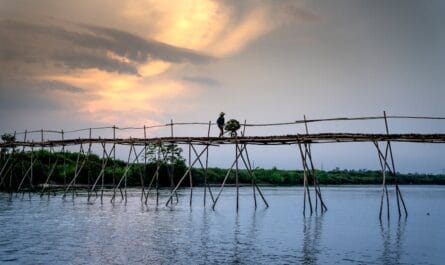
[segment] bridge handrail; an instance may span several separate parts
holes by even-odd
[[[13,135],[19,135],[39,133],[70,134],[70,133],[83,132],[93,130],[113,129],[121,131],[128,130],[142,130],[158,128],[175,126],[194,125],[204,125],[208,126],[209,124],[212,126],[216,125],[216,123],[210,122],[171,122],[169,123],[152,125],[148,126],[136,127],[126,127],[108,126],[85,128],[69,130],[63,131],[65,130],[48,130],[44,129],[36,130],[28,130],[21,132],[14,132]],[[332,118],[310,119],[297,120],[289,122],[269,123],[251,123],[241,124],[241,126],[252,127],[261,127],[284,126],[297,124],[314,123],[322,122],[343,121],[373,120],[380,120],[385,118],[385,116],[366,116],[364,117],[342,117]],[[421,116],[388,115],[386,117],[388,119],[405,119],[428,120],[445,120],[445,117]]]

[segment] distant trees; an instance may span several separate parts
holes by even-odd
[[[2,142],[7,144],[12,143],[14,143],[16,141],[16,137],[12,134],[4,133],[1,137]],[[9,148],[2,147],[1,149],[1,153],[4,154],[8,152],[9,150]]]
[[[185,159],[182,156],[182,149],[176,144],[154,144],[152,143],[147,146],[145,155],[147,162],[152,163],[158,163],[158,162],[167,164],[171,164],[184,163]]]

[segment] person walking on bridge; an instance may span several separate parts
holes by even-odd
[[[225,120],[224,116],[226,114],[223,112],[221,112],[218,119],[217,120],[217,125],[220,130],[219,138],[220,136],[221,138],[224,134],[224,130]]]

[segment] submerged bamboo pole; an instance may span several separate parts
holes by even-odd
[[[386,173],[388,166],[387,162],[388,150],[388,145],[386,145],[386,147],[385,154],[383,155],[377,142],[374,143],[376,147],[378,152],[382,175],[382,191],[380,207],[379,214],[379,218],[381,221],[383,206],[383,200],[385,195],[386,195],[387,215],[388,221],[390,217],[389,196],[386,181]]]
[[[206,166],[204,166],[201,160],[201,158],[198,158],[198,161],[200,165],[202,170],[204,170],[204,173],[207,169],[208,161],[208,149],[207,147],[206,154]],[[196,157],[200,156],[199,155],[197,149],[193,146],[195,145],[191,145],[192,147],[192,149]],[[209,191],[212,201],[214,201],[213,195],[209,185]],[[205,179],[204,189],[204,193],[205,192],[207,184]],[[210,145],[205,145],[206,147]],[[205,207],[205,204],[204,205]]]
[[[141,154],[142,154],[143,150],[140,151],[132,161],[130,164],[130,162],[132,150],[133,147],[134,149],[134,145],[131,145],[130,148],[126,167],[123,174],[118,183],[114,188],[113,190],[113,194],[111,200],[111,202],[114,202],[116,195],[116,189],[119,188],[119,190],[122,183],[123,181],[124,183],[125,186],[126,184],[127,175],[131,167],[136,161]],[[124,200],[124,197],[121,197],[122,200]],[[125,201],[126,199],[126,192],[125,194]]]
[[[24,161],[22,159],[21,164],[21,173],[22,177],[24,175],[25,167]],[[9,190],[12,194],[12,175],[10,175],[9,184]],[[27,130],[25,130],[23,141],[26,142],[27,140]],[[23,146],[21,152],[23,156],[25,153],[25,146]],[[14,132],[14,135],[16,135],[16,132]]]
[[[49,164],[50,170],[43,186],[41,192],[40,196],[42,197],[45,191],[46,187],[48,187],[48,197],[50,194],[51,190],[49,184],[50,179],[54,172],[58,162],[58,157],[56,157],[56,160],[52,166],[51,165],[51,161],[49,158]],[[49,156],[50,158],[53,151],[53,149],[51,146],[50,148],[50,156]]]
[[[127,169],[124,175],[124,196],[125,204],[127,201],[127,192],[128,174],[129,170],[134,163],[138,160],[138,155],[136,154],[135,147],[136,146],[132,145],[131,144],[129,154],[127,162]],[[130,161],[132,150],[133,150],[135,154],[135,158],[133,162],[130,165]]]
[[[104,180],[106,167],[108,163],[109,160],[111,160],[111,154],[114,150],[115,146],[112,146],[112,150],[111,148],[110,152],[107,152],[105,143],[100,144],[102,145],[103,152],[102,153],[102,159],[101,170],[98,175],[91,189],[91,193],[92,192],[96,190],[97,183],[101,180],[101,204],[103,200],[104,186]],[[88,198],[88,202],[90,199],[90,195]]]
[[[203,202],[205,207],[206,205],[206,201],[207,189],[208,189],[211,196],[212,202],[214,202],[214,198],[210,187],[207,182],[208,174],[208,168],[209,152],[209,148],[207,148],[206,152],[206,156],[204,174],[204,197]],[[211,121],[209,121],[208,127],[208,131],[207,136],[208,140],[210,139]],[[209,144],[205,145],[208,146],[209,146]]]
[[[320,201],[321,207],[321,213],[322,213],[327,210],[327,208],[322,198],[321,190],[316,174],[311,151],[311,144],[309,143],[304,143],[305,151],[305,157],[309,159],[310,170],[312,174],[314,188],[316,203],[315,210],[317,213],[318,204],[318,200]],[[310,135],[309,134],[307,122],[306,116],[304,114],[304,120],[306,135]],[[306,167],[307,165],[308,167],[307,161],[306,162]]]
[[[169,197],[165,205],[168,206],[168,205],[171,201],[174,195],[174,194],[178,194],[176,192],[177,190],[180,186],[182,182],[188,174],[190,170],[191,170],[194,165],[203,154],[208,148],[208,146],[206,146],[199,154],[197,158],[193,161],[184,174],[180,179],[177,184],[171,192]]]
[[[299,143],[297,144],[299,148],[301,157],[302,158],[303,172],[304,176],[303,180],[304,188],[303,186],[304,192],[304,196],[303,211],[303,215],[305,215],[306,209],[306,200],[308,201],[311,215],[313,214],[313,210],[312,205],[309,188],[308,185],[308,180],[307,176],[308,172],[308,168],[306,158],[306,154],[304,154],[300,141]]]
[[[255,179],[255,175],[254,175],[250,160],[248,153],[247,147],[245,145],[244,150],[244,151],[246,155],[245,159],[244,156],[242,153],[242,149],[240,148],[239,147],[239,151],[241,154],[240,156],[246,168],[248,173],[254,181]],[[269,207],[269,205],[262,192],[258,185],[257,185],[255,181],[253,186],[255,190],[255,187],[267,208]],[[254,197],[255,207],[256,209],[256,197]],[[255,195],[255,191],[254,189],[254,193]]]
[[[156,188],[156,207],[158,207],[159,203],[159,171],[161,164],[160,160],[161,154],[161,148],[159,144],[158,151],[158,156],[157,165],[156,174],[156,184],[155,182]],[[165,155],[163,158],[163,161],[165,161]],[[147,196],[148,198],[148,195]]]
[[[404,208],[405,216],[409,215],[408,214],[405,203],[398,184],[397,171],[396,173],[395,167],[394,158],[390,141],[388,140],[387,145],[388,143],[389,149],[390,158],[391,160],[392,170],[395,182],[396,192],[397,204],[398,208],[399,218],[401,217],[400,202],[401,201],[403,208]],[[386,133],[389,135],[389,128],[386,113],[386,111],[384,111],[384,116]],[[400,201],[399,200],[400,197]]]
[[[173,190],[175,186],[174,179],[174,169],[175,165],[174,151],[174,147],[175,147],[173,142],[170,142],[170,148],[171,152],[170,161],[170,168],[169,172],[170,180],[170,189]],[[173,119],[171,119],[170,124],[170,131],[171,137],[173,140],[174,136],[174,127]],[[175,190],[175,193],[176,203],[180,202],[177,194]]]
[[[143,129],[144,137],[144,165],[143,176],[141,179],[142,191],[141,198],[141,202],[143,201],[145,194],[145,180],[147,173],[147,145],[146,140],[147,138],[146,127],[145,124]]]
[[[238,142],[236,142],[235,145],[236,150],[235,151],[235,157],[237,157],[237,159],[235,159],[235,173],[236,191],[236,210],[238,213],[239,207],[239,178],[238,173],[239,175],[238,158]],[[235,136],[236,138],[238,137],[236,136]]]
[[[77,157],[76,162],[75,173],[73,178],[68,185],[62,197],[64,200],[65,198],[67,193],[71,187],[71,186],[75,186],[76,181],[79,176],[81,172],[81,171],[85,165],[85,164],[88,159],[88,154],[86,157],[85,156],[79,166],[80,157],[81,155],[85,155],[83,144],[81,144],[80,147],[79,153]],[[74,199],[75,192],[75,188],[73,188],[72,191],[72,198]],[[88,153],[92,152],[91,151],[91,144],[90,144],[88,149]]]
[[[245,148],[244,145],[238,153],[237,156],[229,169],[226,174],[224,179],[217,196],[216,195],[215,200],[212,206],[213,211],[219,198],[224,188],[226,182],[232,170],[235,165],[236,161],[238,160]]]
[[[193,191],[192,174],[191,170],[189,170],[189,175],[190,191],[190,197],[189,202],[191,208],[192,205]],[[188,146],[189,147],[188,150],[189,159],[188,162],[190,168],[191,166],[191,151],[192,145],[190,142]]]
[[[161,148],[162,144],[161,143],[156,147],[157,151],[156,156],[157,157],[156,162],[156,169],[150,181],[145,197],[145,204],[147,204],[149,194],[152,188],[153,182],[155,182],[156,194],[156,204],[158,207],[159,201],[159,172],[161,165]],[[167,152],[164,152],[162,156],[162,162],[166,161],[167,156]]]

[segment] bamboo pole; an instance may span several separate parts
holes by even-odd
[[[104,189],[105,181],[105,175],[106,165],[110,159],[111,152],[111,150],[109,154],[107,154],[106,149],[106,144],[104,143],[102,144],[103,148],[103,152],[102,156],[103,161],[102,162],[106,164],[103,167],[103,171],[101,179],[100,197],[101,204],[103,204]],[[115,147],[112,147],[112,151],[114,148]],[[105,162],[104,160],[105,158]],[[107,157],[104,157],[105,156]]]
[[[21,162],[21,174],[22,176],[24,175],[25,167],[23,159]],[[10,174],[9,189],[11,193],[12,191],[12,177]],[[26,142],[27,140],[27,130],[25,130],[23,141]],[[25,146],[23,146],[22,149],[22,155],[26,154],[25,153]],[[14,132],[14,135],[16,135],[16,132]]]
[[[252,171],[252,174],[250,174],[251,178],[252,190],[254,202],[254,206],[255,210],[257,208],[256,189],[257,185],[256,184],[256,179],[254,174],[253,173],[252,168],[250,164],[250,160],[248,155],[247,144],[244,144],[245,151],[247,158],[248,162],[248,166],[250,170],[251,173]],[[245,134],[247,126],[246,127],[247,122],[245,119],[244,122],[243,129],[240,136],[245,137]],[[241,155],[241,157],[247,169],[247,164],[245,163],[243,155]],[[266,204],[267,206],[267,203]]]
[[[171,190],[173,190],[175,186],[174,179],[174,157],[174,143],[172,142],[170,142],[171,149],[170,166],[169,177],[170,175],[170,186]],[[170,124],[171,137],[173,140],[174,136],[174,127],[173,119],[171,119]],[[178,195],[175,192],[176,203],[180,202],[179,201]]]
[[[56,160],[53,165],[49,164],[50,170],[47,177],[43,187],[42,188],[40,196],[42,197],[44,193],[46,186],[51,184],[49,184],[50,179],[54,172],[58,162],[58,157],[56,157]],[[50,187],[48,190],[48,197],[50,194]],[[52,150],[52,148],[50,148],[50,153]],[[51,157],[51,152],[50,155]],[[49,162],[51,162],[50,160]]]
[[[157,165],[157,169],[155,175],[156,173],[156,207],[158,207],[159,203],[159,171],[161,164],[160,160],[161,154],[161,145],[159,145],[158,150],[158,156]],[[163,158],[163,161],[165,161],[165,155]],[[148,195],[147,196],[148,198]]]
[[[404,209],[405,215],[406,217],[408,214],[405,203],[398,184],[397,171],[396,173],[395,167],[394,158],[390,141],[388,141],[389,151],[392,167],[392,169],[395,181],[396,193],[397,202],[399,217],[400,219],[401,215],[400,204],[399,199],[400,197],[400,200]],[[389,128],[386,113],[386,111],[384,111],[384,116],[386,133],[389,135]]]
[[[401,216],[400,204],[399,200],[399,196],[397,190],[398,188],[397,177],[394,171],[395,186],[396,188],[396,195],[397,205],[399,217]],[[384,114],[384,118],[386,133],[389,134],[389,130],[387,121],[386,112],[385,110],[383,113]],[[390,154],[391,160],[392,158],[392,151],[390,141],[388,141],[387,144],[389,148]],[[393,166],[395,165],[393,164],[392,164]]]
[[[318,205],[318,200],[320,201],[321,207],[321,211],[322,213],[327,210],[327,208],[322,198],[321,191],[316,174],[315,173],[315,169],[311,153],[311,146],[308,142],[308,144],[304,144],[305,148],[305,154],[309,159],[313,180],[316,203],[315,211],[317,211]],[[304,115],[304,120],[306,135],[309,135],[308,126],[307,122],[306,115]]]
[[[111,154],[113,151],[114,147],[113,146],[109,153],[106,150],[106,145],[105,143],[101,143],[103,151],[102,152],[102,159],[101,170],[98,175],[91,189],[91,193],[92,192],[96,190],[97,183],[101,180],[101,204],[103,199],[104,179],[106,167],[107,164],[110,159]],[[88,197],[88,202],[90,199],[90,197]]]
[[[207,186],[209,189],[210,194],[211,192],[210,186],[209,188],[208,186],[207,180],[208,176],[208,164],[209,152],[209,148],[207,148],[206,155],[205,167],[204,172],[204,199],[203,197],[204,208],[206,205],[206,200],[207,190]],[[209,141],[210,138],[211,122],[212,121],[209,121],[207,137]],[[211,195],[212,199],[213,202],[214,200],[213,195]],[[208,144],[207,145],[208,147]]]
[[[244,151],[246,155],[246,159],[241,153],[241,156],[240,156],[248,172],[252,179],[255,179],[255,175],[254,175],[250,160],[248,153],[247,147],[244,147]],[[258,185],[254,181],[254,186],[260,195],[267,209],[269,206],[269,205],[264,196],[261,190]],[[255,206],[256,204],[256,197],[254,197],[255,201]],[[241,147],[240,149],[240,154],[241,152]]]
[[[384,156],[377,142],[374,142],[378,152],[382,175],[382,191],[380,207],[379,214],[379,218],[381,221],[383,206],[383,200],[386,194],[387,215],[388,221],[390,217],[389,200],[389,196],[387,188],[386,179],[386,170],[388,167],[387,160],[388,150],[388,146],[387,144]]]
[[[315,175],[313,174],[312,173],[313,182],[315,197],[315,212],[317,212],[318,208],[318,204],[317,191]],[[309,151],[310,153],[310,144],[308,143],[304,143],[305,151],[305,155],[307,159],[308,153]],[[306,135],[308,135],[309,134],[308,129],[306,117],[306,115],[303,115],[303,118],[305,127]]]
[[[239,207],[239,181],[238,176],[239,172],[238,163],[238,142],[236,142],[235,147],[236,148],[235,153],[235,158],[236,156],[235,163],[235,173],[236,191],[236,210],[238,213]],[[237,137],[236,135],[235,137]]]
[[[116,183],[115,179],[116,169],[116,151],[115,153],[116,147],[115,149],[116,143],[116,127],[114,124],[112,128],[113,134],[113,166],[113,176],[112,174],[113,187],[114,187]]]
[[[79,167],[79,163],[81,154],[84,154],[83,143],[82,145],[81,143],[79,152],[77,156],[75,169],[75,173],[73,178],[68,185],[62,197],[62,199],[65,199],[66,195],[67,191],[68,192],[72,185],[75,185],[76,178],[79,176],[80,172],[83,167],[85,163],[85,158],[82,162]],[[74,200],[74,188],[72,191],[72,197]]]
[[[31,158],[30,165],[30,166],[23,176],[19,185],[17,189],[17,192],[20,192],[25,179],[28,175],[29,172],[32,177],[33,173],[33,167],[36,160],[34,157],[33,153],[33,147],[31,147],[32,151],[31,150],[31,155],[30,160]]]
[[[306,165],[308,169],[311,173],[314,179],[314,184],[316,187],[315,192],[316,198],[317,196],[320,202],[321,208],[322,213],[325,211],[327,211],[327,208],[322,198],[321,191],[321,190],[319,186],[318,180],[315,173],[315,168],[313,162],[310,146],[305,145],[305,149]],[[309,160],[309,165],[307,164],[307,160]],[[310,169],[309,167],[310,165]]]
[[[160,149],[161,144],[159,144],[159,146],[157,148],[157,157],[156,162],[157,166],[154,174],[153,175],[149,184],[145,198],[145,204],[147,204],[149,194],[152,188],[153,183],[156,179],[156,197],[157,205],[158,207],[159,195],[159,172],[161,165],[161,153]],[[162,156],[162,161],[165,161],[168,154],[165,152]]]
[[[91,146],[92,140],[91,142],[92,136],[92,130],[93,129],[89,128],[89,141],[90,139],[89,149],[87,155],[86,167],[87,169],[87,192],[88,196],[89,196],[91,180],[91,169],[89,161],[89,158],[91,154]]]
[[[66,169],[66,157],[65,144],[63,144],[62,147],[63,164],[63,177],[64,185],[65,187],[67,183],[66,182],[66,176],[67,178]],[[63,142],[64,140],[64,132],[65,131],[61,130],[61,136]]]
[[[197,158],[193,161],[184,174],[180,179],[177,184],[171,192],[171,193],[165,205],[168,206],[177,190],[180,186],[182,182],[188,174],[191,169],[198,160],[198,158],[200,158],[208,147],[205,147],[199,154]]]
[[[9,170],[9,168],[6,172],[5,169],[8,167],[12,157],[12,154],[9,154],[8,157],[2,167],[0,171],[0,175],[1,179],[0,186],[3,184],[5,176],[6,176],[6,174]],[[4,173],[5,173],[3,178],[2,175],[3,177],[3,172]]]
[[[300,142],[298,142],[298,146],[300,151],[300,154],[302,159],[302,163],[304,171],[303,170],[304,177],[303,181],[304,187],[304,194],[303,215],[305,215],[306,207],[306,198],[308,202],[311,214],[312,216],[313,210],[311,200],[310,193],[307,182],[308,184],[307,176],[308,168],[306,159],[306,155],[303,152],[303,150]]]
[[[201,167],[204,171],[206,170],[206,166],[204,166],[200,158],[198,158],[198,161]],[[198,153],[195,147],[192,144],[192,149],[196,157],[198,156]],[[212,201],[214,201],[213,195],[211,191],[210,186],[209,187],[209,191]],[[205,186],[204,192],[206,189],[206,185],[208,185],[206,182],[204,188]],[[208,150],[207,148],[206,155],[208,154]],[[208,161],[205,162],[208,164]],[[207,155],[206,158],[208,158]],[[207,144],[206,146],[208,146]]]
[[[159,160],[161,159],[160,156],[160,154],[159,147],[156,147],[157,150],[155,155],[156,157],[156,168],[155,172],[151,178],[151,179],[148,186],[147,191],[145,195],[145,202],[144,202],[147,206],[150,191],[151,191],[153,184],[154,183],[157,176],[159,174],[160,164]],[[163,156],[163,161],[165,158],[165,153]],[[159,192],[157,191],[156,191],[157,193]],[[156,183],[155,185],[157,185]]]
[[[118,183],[114,188],[114,191],[111,200],[111,202],[114,202],[116,194],[116,189],[120,187],[122,183],[126,178],[129,171],[131,167],[142,153],[143,151],[142,149],[132,161],[130,164],[129,160],[130,162],[130,157],[128,160],[128,162],[123,174]],[[129,152],[129,157],[131,156],[131,149]],[[124,199],[123,196],[122,199]]]
[[[141,179],[142,191],[141,198],[141,202],[142,202],[145,195],[145,180],[147,173],[147,144],[146,142],[147,136],[145,123],[144,126],[144,161],[144,165],[143,176]]]
[[[191,171],[193,170],[189,170],[189,175],[190,191],[190,198],[189,202],[191,208],[192,205],[193,191],[192,175]],[[191,151],[192,145],[193,144],[189,143],[188,153],[189,155],[188,159],[189,167],[191,167]]]
[[[143,177],[144,173],[143,172],[140,168],[141,167],[136,167],[138,168],[141,184],[144,184]],[[143,187],[142,186],[141,198],[141,202],[142,202],[145,195],[144,185],[142,185]],[[137,157],[137,155],[136,148],[134,145],[133,152],[135,157]],[[142,152],[143,150],[144,154],[144,158],[146,153],[145,147],[145,145],[141,151]],[[136,162],[139,166],[139,158],[137,158],[136,161]],[[145,166],[145,161],[144,164]]]
[[[127,174],[125,174],[124,177],[124,194],[125,204],[127,201],[127,183],[128,177],[127,179]],[[132,150],[133,148],[134,150],[134,145],[131,145],[130,147],[129,154],[127,162],[127,166],[128,168],[131,167],[129,163],[130,161]]]
[[[212,206],[213,211],[219,198],[222,192],[226,182],[232,170],[235,165],[237,158],[238,160],[244,150],[244,146],[240,151],[241,152],[238,152],[237,156],[229,169],[226,174],[224,179],[217,196],[216,197],[214,202]]]

